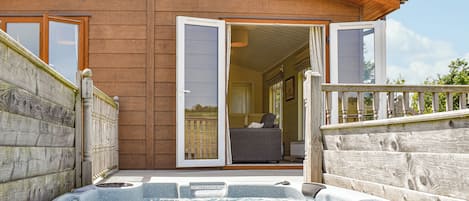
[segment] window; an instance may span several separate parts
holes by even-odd
[[[87,63],[85,57],[87,50],[86,33],[88,17],[60,17],[44,15],[39,17],[0,17],[0,28],[25,47],[32,53],[47,63],[69,80],[75,83],[77,70],[81,70],[87,68]]]
[[[278,124],[280,128],[281,126],[282,128],[282,124],[283,98],[283,84],[282,80],[280,80],[269,87],[269,112],[274,114],[276,115],[275,124]]]

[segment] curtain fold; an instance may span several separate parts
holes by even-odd
[[[227,165],[232,164],[231,142],[230,136],[229,123],[228,102],[229,102],[228,97],[229,81],[230,65],[230,61],[231,55],[230,57],[231,51],[231,25],[226,25],[226,80],[226,88],[225,92],[226,97],[225,110],[226,117],[225,124],[226,136],[225,134],[226,144],[226,163]]]
[[[323,74],[324,66],[324,41],[325,39],[323,31],[323,26],[314,26],[310,28],[309,39],[310,58],[311,68],[314,72],[318,72],[324,77],[325,75]]]

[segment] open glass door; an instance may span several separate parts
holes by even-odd
[[[220,20],[203,19],[177,16],[177,116],[176,114],[177,125],[176,129],[177,135],[177,167],[200,167],[221,166],[225,166],[225,22]]]
[[[386,79],[385,58],[386,51],[385,48],[385,21],[373,21],[369,22],[330,23],[330,80],[332,84],[341,83],[384,84]],[[338,108],[338,96],[337,92],[332,92],[331,124],[339,123]],[[386,113],[386,98],[380,95],[379,112],[378,117],[385,117]]]

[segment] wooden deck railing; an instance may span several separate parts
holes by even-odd
[[[385,85],[363,84],[322,84],[321,89],[325,95],[325,112],[326,124],[335,123],[332,119],[334,114],[333,110],[332,103],[338,103],[337,111],[339,122],[344,123],[354,121],[359,121],[372,120],[422,114],[429,112],[451,111],[455,109],[452,105],[457,105],[458,109],[463,109],[467,108],[467,95],[469,92],[469,86],[461,85]],[[431,111],[425,111],[426,106],[424,101],[427,96],[427,102],[431,100]],[[453,97],[458,97],[459,103],[453,104]],[[332,92],[337,92],[336,101],[333,100]],[[444,102],[445,108],[440,108],[440,105]],[[440,96],[443,96],[445,101],[440,100]],[[415,96],[414,100],[410,100],[411,96]],[[380,105],[385,106],[387,108],[380,108]],[[413,102],[414,108],[410,107]],[[380,113],[380,110],[385,111]]]
[[[217,135],[218,129],[218,121],[217,117],[191,117],[186,116],[185,123],[185,159],[216,159],[218,152]]]

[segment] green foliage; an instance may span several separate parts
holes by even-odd
[[[469,85],[469,66],[468,62],[464,59],[458,58],[450,63],[448,67],[449,69],[449,73],[445,75],[438,75],[438,79],[426,79],[424,82],[425,85]],[[425,93],[424,98],[424,104],[425,106],[424,113],[432,113],[432,93]],[[439,111],[445,111],[446,105],[446,95],[441,93],[437,96],[439,96]],[[418,95],[416,92],[412,97],[412,103],[411,105],[414,110],[418,112]],[[453,109],[459,109],[459,97],[457,94],[453,96]]]
[[[203,106],[199,104],[198,104],[194,106],[190,109],[185,109],[186,112],[216,112],[218,111],[218,107],[214,106]]]

